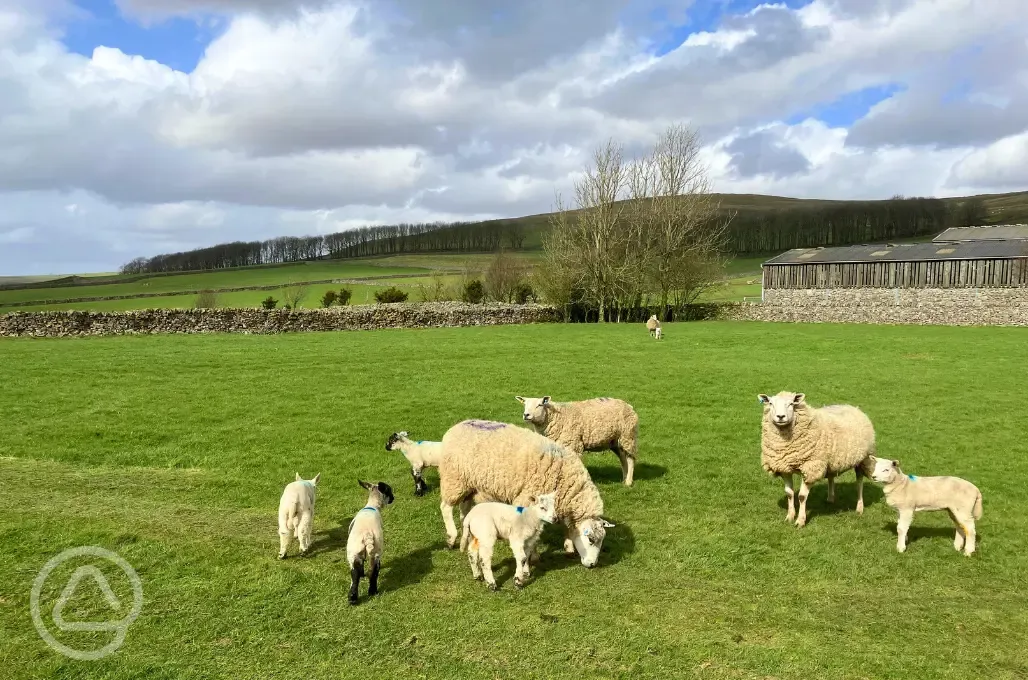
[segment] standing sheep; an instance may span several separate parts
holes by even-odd
[[[288,547],[294,535],[298,541],[301,555],[306,554],[311,544],[311,536],[316,493],[316,487],[320,479],[320,472],[312,480],[303,480],[297,472],[294,480],[286,486],[280,499],[278,514],[278,530],[280,541],[279,559],[285,559]]]
[[[523,419],[531,424],[537,432],[562,445],[579,455],[586,451],[613,450],[621,462],[624,486],[632,486],[638,443],[638,416],[632,406],[623,400],[605,397],[575,402],[552,402],[550,396],[539,398],[528,398],[516,396],[516,400],[524,405]]]
[[[378,591],[378,579],[384,545],[383,525],[381,515],[381,509],[394,501],[393,492],[389,485],[383,482],[366,482],[358,480],[359,485],[369,491],[369,497],[366,505],[355,516],[350,523],[346,548],[347,562],[351,570],[351,585],[348,598],[350,605],[357,604],[359,583],[364,574],[365,563],[371,561],[368,592],[369,597],[376,595]]]
[[[405,430],[391,434],[388,439],[385,447],[387,451],[400,450],[411,466],[411,473],[414,480],[416,496],[422,496],[429,488],[424,480],[422,472],[425,467],[438,467],[442,449],[441,442],[427,441],[412,441]]]
[[[531,497],[551,492],[555,494],[554,521],[566,525],[564,552],[578,552],[583,565],[590,568],[596,565],[607,528],[615,526],[602,518],[603,502],[581,459],[554,442],[530,430],[505,423],[479,420],[466,420],[451,427],[443,437],[443,455],[439,466],[441,500],[440,507],[446,529],[448,547],[457,545],[458,531],[453,519],[453,507],[459,505],[462,523],[475,502],[499,502],[525,506]]]
[[[492,590],[498,590],[492,571],[491,563],[494,545],[498,538],[505,539],[509,542],[516,561],[515,587],[524,587],[530,572],[529,555],[535,552],[535,547],[542,532],[544,523],[551,523],[554,518],[554,493],[530,497],[527,506],[514,506],[503,503],[487,502],[476,505],[463,520],[463,530],[460,548],[462,552],[467,552],[473,575],[476,580],[483,578]]]
[[[903,553],[906,549],[906,536],[916,511],[929,511],[946,510],[956,527],[956,532],[953,545],[958,552],[962,550],[965,556],[971,556],[975,550],[976,532],[975,521],[982,517],[982,496],[980,490],[972,483],[961,478],[946,476],[921,477],[903,474],[898,460],[874,458],[873,480],[882,484],[887,504],[897,510],[899,514],[897,525],[897,550]]]
[[[646,321],[646,326],[651,336],[654,336],[661,327],[660,322],[655,314]]]
[[[804,394],[783,391],[772,397],[762,393],[757,397],[764,406],[762,424],[762,467],[771,475],[784,478],[788,505],[787,522],[795,521],[798,528],[806,524],[806,504],[810,486],[823,478],[828,479],[828,503],[835,502],[835,477],[851,468],[856,472],[858,496],[856,512],[863,514],[863,478],[872,474],[874,466],[872,457],[876,451],[874,430],[870,419],[859,408],[848,405],[835,405],[813,408],[806,403]],[[797,471],[803,476],[799,496],[799,513],[795,515],[793,477]]]

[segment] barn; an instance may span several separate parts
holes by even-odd
[[[938,289],[1019,288],[1028,286],[1028,225],[1003,225],[992,227],[968,227],[947,229],[931,242],[907,244],[885,244],[793,249],[763,263],[762,299],[785,297],[791,292],[806,291],[808,296],[818,292],[840,291],[832,297],[853,289]]]

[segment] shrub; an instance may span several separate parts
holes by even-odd
[[[461,298],[464,302],[474,304],[482,303],[485,297],[485,288],[481,280],[473,279],[465,284]]]
[[[408,294],[394,286],[389,288],[375,292],[375,298],[380,303],[394,303],[405,302],[408,298]]]
[[[344,306],[348,304],[352,296],[352,291],[346,288],[342,288],[338,293],[336,301],[338,305]]]
[[[308,286],[305,284],[297,284],[282,290],[283,297],[287,303],[286,308],[291,309],[299,309],[301,302],[305,299],[308,292]]]
[[[327,290],[324,294],[321,300],[321,304],[323,308],[327,308],[331,306],[336,302],[338,298],[338,294],[333,290]]]
[[[531,285],[525,282],[520,282],[514,290],[514,300],[519,304],[524,304],[535,300],[535,293]]]
[[[273,309],[278,305],[278,301],[270,295],[262,301],[261,304],[263,308],[268,310]]]
[[[218,296],[216,292],[212,290],[202,290],[197,296],[194,305],[195,308],[200,309],[213,309],[219,306]]]

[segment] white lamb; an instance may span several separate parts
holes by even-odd
[[[654,335],[655,339],[659,340],[662,339],[662,330],[659,326],[655,331]]]
[[[573,402],[553,402],[549,396],[534,398],[515,396],[516,400],[524,405],[523,419],[532,425],[535,431],[564,446],[580,456],[585,451],[613,450],[618,457],[622,467],[624,486],[632,486],[638,443],[638,416],[631,405],[620,399],[605,397]]]
[[[856,473],[858,489],[857,514],[863,514],[863,478],[873,473],[872,458],[876,450],[874,429],[870,420],[858,407],[837,404],[814,409],[807,404],[803,393],[781,392],[773,397],[761,394],[757,397],[764,406],[762,424],[762,467],[770,474],[784,479],[788,506],[786,521],[791,522],[795,518],[797,528],[806,524],[806,504],[810,486],[823,478],[828,479],[828,503],[835,501],[835,477],[851,469]],[[798,471],[802,476],[798,516],[794,508],[793,476]]]
[[[383,482],[366,482],[358,480],[359,485],[369,491],[369,498],[366,505],[355,515],[350,524],[346,548],[347,562],[351,570],[351,585],[348,598],[350,605],[357,604],[359,581],[364,575],[365,563],[371,561],[371,571],[369,578],[368,597],[375,596],[378,591],[378,578],[384,546],[384,539],[381,509],[394,501],[393,492],[389,485]]]
[[[278,513],[278,530],[280,541],[279,559],[285,559],[288,547],[294,535],[298,541],[301,555],[306,554],[310,546],[317,485],[320,479],[320,473],[310,480],[303,480],[297,472],[294,480],[286,486],[281,497]]]
[[[442,442],[428,441],[414,441],[409,438],[406,431],[392,433],[386,443],[386,451],[400,450],[411,466],[411,473],[414,480],[416,496],[422,496],[430,489],[424,480],[422,472],[426,467],[438,467],[442,449]]]
[[[476,580],[483,578],[491,590],[499,590],[493,575],[491,560],[497,538],[508,540],[516,561],[515,587],[524,587],[529,575],[529,555],[533,554],[545,523],[552,523],[554,519],[554,492],[530,497],[527,506],[515,506],[503,503],[487,502],[476,505],[464,518],[460,549],[467,552],[473,575]]]
[[[905,552],[907,533],[916,512],[946,510],[957,528],[953,545],[958,552],[962,550],[965,556],[971,556],[975,550],[976,532],[975,521],[982,517],[982,496],[980,490],[972,483],[961,478],[946,476],[920,477],[903,473],[898,460],[874,458],[873,479],[882,484],[887,504],[897,510],[899,514],[897,525],[897,551]]]
[[[443,454],[440,464],[440,507],[446,529],[448,547],[456,547],[458,535],[452,512],[454,506],[460,506],[461,524],[475,502],[501,502],[524,506],[531,497],[553,492],[555,496],[554,520],[566,526],[564,548],[566,552],[578,552],[583,565],[590,568],[596,565],[607,528],[615,526],[602,518],[603,501],[580,458],[558,444],[528,429],[494,421],[466,420],[451,427],[443,437]]]

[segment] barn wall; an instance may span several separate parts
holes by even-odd
[[[978,260],[940,260],[913,262],[822,263],[764,266],[763,281],[765,291],[783,289],[915,288],[969,288],[1028,287],[1028,258]]]

